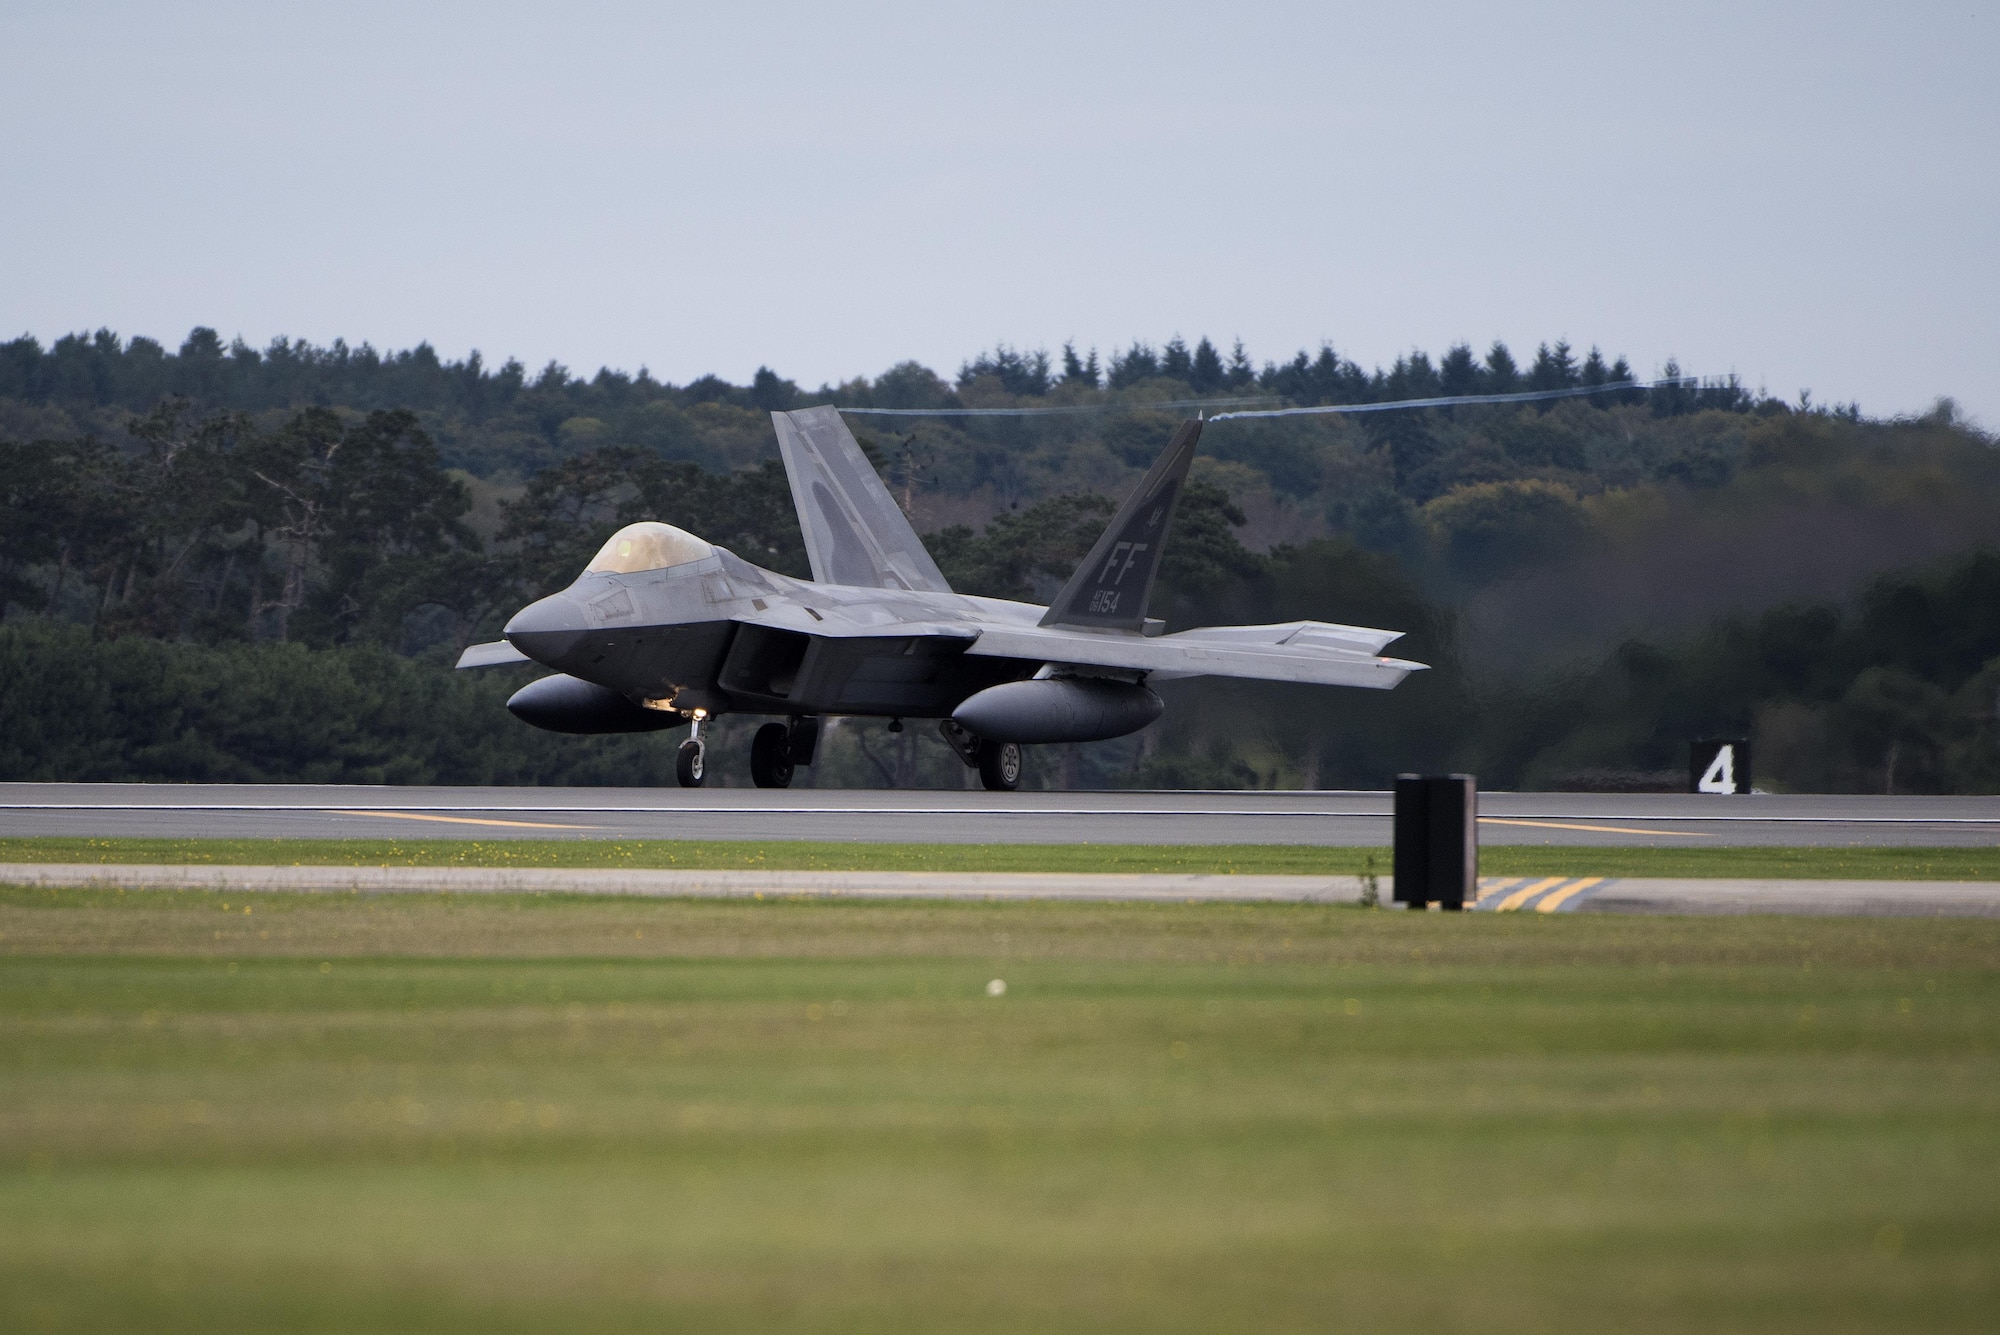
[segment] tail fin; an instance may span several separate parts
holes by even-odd
[[[948,583],[833,406],[772,413],[814,579],[823,583],[950,593]]]
[[[1087,557],[1049,607],[1039,624],[1142,631],[1147,605],[1159,566],[1166,538],[1202,428],[1199,418],[1182,421],[1167,447],[1136,490],[1126,500]]]

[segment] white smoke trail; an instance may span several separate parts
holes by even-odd
[[[1207,418],[1210,422],[1309,415],[1353,414],[1444,407],[1534,402],[1620,392],[1700,385],[1700,376],[1678,376],[1645,382],[1619,381],[1596,385],[1496,394],[1439,396],[1378,402],[1286,407],[1249,408],[1237,406],[1278,402],[1269,396],[1033,407],[983,408],[893,408],[841,407],[839,411],[852,415],[926,417],[1016,417],[1142,410],[1231,408]]]

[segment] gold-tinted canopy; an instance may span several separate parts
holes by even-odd
[[[672,567],[699,560],[711,555],[714,549],[705,541],[679,528],[657,521],[645,521],[626,526],[613,535],[586,568],[585,573],[612,573],[629,574]]]

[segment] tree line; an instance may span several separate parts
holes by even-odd
[[[963,363],[953,382],[914,362],[809,392],[766,367],[738,386],[710,373],[678,386],[657,379],[643,366],[635,374],[604,367],[584,378],[553,360],[534,373],[512,358],[492,367],[479,352],[448,361],[426,342],[397,352],[279,337],[260,349],[197,326],[174,350],[147,336],[124,338],[107,329],[61,336],[47,346],[28,334],[0,344],[0,402],[54,406],[107,425],[106,409],[143,414],[172,397],[201,408],[261,413],[319,405],[362,411],[409,410],[426,423],[449,464],[483,475],[497,468],[527,473],[598,443],[603,433],[714,467],[754,462],[705,437],[737,413],[760,414],[813,402],[856,408],[937,409],[1058,398],[1107,406],[1175,396],[1256,395],[1295,405],[1372,403],[1414,397],[1624,384],[1635,380],[1624,358],[1606,359],[1594,348],[1580,359],[1565,340],[1542,344],[1526,368],[1498,341],[1479,359],[1462,343],[1435,360],[1419,350],[1368,372],[1330,345],[1255,367],[1239,341],[1225,359],[1205,336],[1191,348],[1178,335],[1157,348],[1140,340],[1104,360],[1065,345],[1059,365],[1044,351],[1020,352],[1002,344]],[[1760,399],[1727,377],[1699,386],[1613,391],[1604,401],[1642,403],[1660,417],[1707,410],[1750,411]]]
[[[1002,343],[961,363],[953,386],[916,363],[902,363],[881,377],[824,385],[807,397],[796,383],[763,366],[744,387],[707,374],[679,386],[658,380],[643,366],[635,375],[605,367],[586,379],[553,360],[533,374],[511,357],[494,368],[476,350],[460,361],[445,360],[426,342],[400,352],[279,337],[260,349],[201,325],[173,350],[150,336],[122,337],[109,329],[63,335],[46,347],[30,334],[0,344],[0,398],[148,410],[167,397],[248,410],[321,403],[361,409],[455,410],[479,416],[522,402],[557,399],[564,410],[615,407],[629,401],[667,400],[683,408],[714,402],[765,410],[792,408],[806,398],[855,407],[963,407],[959,394],[988,380],[1006,393],[1026,397],[1127,389],[1164,379],[1201,395],[1257,392],[1300,404],[1372,403],[1404,398],[1634,384],[1629,401],[1653,403],[1664,413],[1749,406],[1755,397],[1727,377],[1697,389],[1643,390],[1623,356],[1609,361],[1594,347],[1580,359],[1566,339],[1542,343],[1525,369],[1499,340],[1480,358],[1467,343],[1454,344],[1436,362],[1423,350],[1399,357],[1391,367],[1366,371],[1329,344],[1256,366],[1238,339],[1226,359],[1206,335],[1190,346],[1178,334],[1157,347],[1141,339],[1103,359],[1065,343],[1058,362],[1045,350],[1022,352]],[[1680,374],[1671,362],[1662,374]]]
[[[1418,350],[1368,373],[1329,346],[1256,368],[1239,343],[1225,358],[1210,339],[1136,342],[1105,361],[1065,346],[1060,361],[1000,345],[965,362],[952,381],[913,361],[809,393],[765,367],[739,387],[710,374],[680,386],[604,368],[587,380],[552,362],[532,376],[518,362],[444,361],[428,344],[398,352],[279,339],[259,350],[199,327],[173,352],[147,338],[122,339],[109,331],[65,336],[46,348],[26,335],[0,347],[0,438],[97,437],[127,450],[144,446],[127,431],[169,398],[185,399],[193,415],[240,412],[268,432],[307,406],[349,413],[408,411],[435,445],[439,465],[510,489],[557,465],[615,445],[730,475],[775,457],[767,412],[817,401],[856,409],[1062,406],[1095,410],[1039,417],[875,419],[885,458],[904,493],[973,497],[988,512],[1115,484],[1121,471],[1145,466],[1179,412],[1153,405],[1203,395],[1250,396],[1292,406],[1360,404],[1451,394],[1630,384],[1626,359],[1576,353],[1562,339],[1542,346],[1524,368],[1497,342],[1482,359],[1461,343],[1436,360]],[[1728,379],[1695,386],[1618,389],[1565,403],[1238,422],[1210,434],[1209,453],[1255,471],[1279,499],[1374,550],[1407,552],[1416,544],[1423,506],[1462,487],[1536,480],[1578,497],[1644,480],[1718,484],[1733,474],[1748,421],[1789,409]]]
[[[2000,541],[2000,453],[1950,409],[1889,422],[1761,397],[1729,384],[1612,392],[1584,400],[1221,423],[1205,434],[1155,608],[1175,626],[1308,617],[1410,630],[1397,652],[1437,665],[1391,695],[1179,682],[1167,722],[1143,738],[1037,760],[1050,783],[1375,784],[1410,766],[1474,768],[1496,786],[1659,783],[1694,732],[1755,735],[1764,774],[1783,787],[1991,790],[1988,661],[2000,654],[1977,605],[1987,585],[1938,573]],[[19,680],[88,680],[91,649],[189,684],[200,672],[162,666],[176,654],[224,674],[292,671],[309,650],[346,673],[428,672],[507,734],[493,679],[443,672],[459,645],[493,636],[511,609],[569,582],[611,530],[640,517],[676,523],[782,573],[807,574],[803,546],[764,408],[802,401],[796,386],[766,371],[745,387],[600,374],[595,381],[439,362],[426,348],[396,355],[294,344],[251,356],[210,336],[170,355],[107,336],[5,348],[9,395],[0,395],[0,607],[17,651],[60,666]],[[1042,600],[1067,576],[1181,413],[1162,402],[1201,393],[1279,394],[1285,402],[1627,381],[1624,364],[1550,344],[1523,370],[1499,347],[1476,359],[1465,345],[1366,374],[1330,351],[1251,371],[1247,353],[1175,340],[1112,354],[982,352],[949,382],[913,362],[820,394],[847,403],[1097,405],[1103,412],[1008,418],[851,420],[956,589]],[[557,738],[478,758],[441,747],[421,771],[442,778],[597,775],[589,748]],[[1919,588],[1937,623],[1974,627],[1950,661],[1909,655],[1873,608],[1888,588]],[[209,756],[180,777],[232,772],[186,738],[178,751],[116,708],[67,726],[125,731],[76,742],[91,754]],[[1770,555],[1805,542],[1853,574],[1836,587],[1758,584]],[[888,769],[858,731],[849,778],[955,771],[906,737]],[[273,745],[258,774],[321,773],[304,731],[290,772]],[[200,371],[197,396],[119,404]],[[1796,623],[1837,628],[1803,649],[1775,629]],[[1773,669],[1789,653],[1819,665],[1809,682]],[[13,701],[61,710],[17,683]],[[364,690],[326,687],[328,700],[364,701]],[[359,746],[341,772],[374,773]],[[641,777],[649,768],[627,755],[610,769]],[[119,366],[168,378],[119,382]]]

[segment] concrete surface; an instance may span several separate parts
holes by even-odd
[[[323,838],[513,838],[789,840],[928,842],[1387,845],[1391,798],[1386,792],[1044,792],[1005,794],[953,791],[564,788],[445,788],[265,785],[11,784],[0,784],[0,836]],[[1487,793],[1481,797],[1481,838],[1486,844],[1641,845],[1990,845],[2000,842],[2000,797],[1743,796]]]

